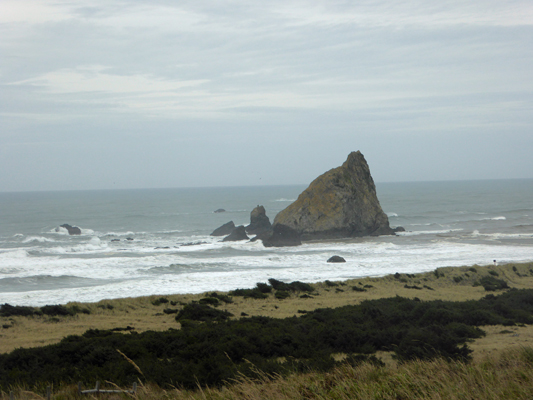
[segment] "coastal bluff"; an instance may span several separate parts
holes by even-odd
[[[274,220],[273,227],[283,225],[293,229],[300,234],[302,240],[315,240],[385,235],[393,235],[395,231],[390,228],[387,215],[383,212],[376,194],[375,185],[370,173],[368,165],[362,153],[359,151],[350,153],[347,159],[341,166],[328,171],[317,178],[301,193],[296,201],[277,214]]]

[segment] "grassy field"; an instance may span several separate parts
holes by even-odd
[[[378,352],[377,356],[385,362],[385,368],[369,364],[339,367],[328,373],[310,373],[278,377],[264,376],[256,382],[243,377],[219,389],[201,389],[196,391],[162,388],[150,384],[140,385],[135,398],[142,399],[330,399],[402,398],[447,399],[477,398],[490,399],[533,399],[533,326],[487,326],[482,328],[487,335],[468,344],[473,351],[473,362],[465,364],[440,360],[408,362],[399,366],[388,353]],[[271,293],[267,299],[253,299],[234,296],[232,303],[219,306],[238,318],[242,315],[283,318],[301,314],[319,308],[332,308],[359,303],[365,300],[399,296],[424,300],[450,300],[459,301],[480,299],[490,293],[498,294],[502,291],[488,292],[478,283],[484,276],[492,276],[505,281],[510,288],[525,289],[533,288],[533,263],[492,266],[452,267],[422,274],[396,274],[383,277],[359,279],[342,282],[324,282],[313,284],[314,290],[309,297],[301,298],[302,293],[293,293],[288,299],[278,300]],[[165,308],[182,309],[183,305],[202,299],[206,294],[192,295],[171,295],[109,300],[89,304],[71,303],[66,305],[89,309],[90,314],[79,313],[74,316],[60,317],[41,316],[0,318],[0,352],[8,352],[19,347],[35,347],[56,343],[66,336],[81,334],[89,329],[133,328],[137,332],[180,328],[173,315],[164,313]],[[65,386],[53,391],[56,399],[77,398],[77,387]],[[42,398],[38,391],[28,392],[15,387],[13,391],[16,399]],[[125,395],[106,395],[108,399],[129,397]],[[9,398],[9,393],[0,393],[0,399]],[[169,302],[157,302],[162,296]]]
[[[276,299],[271,293],[267,299],[254,299],[234,296],[232,304],[224,304],[218,308],[231,312],[237,318],[244,314],[251,316],[257,315],[283,318],[296,315],[319,308],[332,308],[359,303],[363,300],[399,296],[424,300],[449,300],[460,301],[481,298],[489,293],[482,287],[475,284],[484,276],[495,276],[506,281],[511,288],[533,288],[533,263],[492,266],[457,267],[441,268],[434,272],[410,275],[406,274],[352,280],[341,282],[323,282],[312,285],[315,289],[309,298],[301,298],[299,294],[292,294],[290,298],[282,300]],[[90,310],[90,314],[79,314],[67,317],[36,316],[32,317],[0,317],[0,352],[4,353],[20,347],[35,347],[56,343],[66,336],[82,334],[89,329],[133,328],[138,332],[149,330],[161,331],[170,328],[179,328],[179,324],[175,321],[175,314],[166,314],[162,311],[167,308],[180,309],[184,304],[200,300],[205,294],[195,295],[170,295],[164,296],[170,303],[154,305],[159,296],[106,300],[96,303],[68,303],[69,306],[76,305]],[[533,345],[533,329],[529,327],[510,327],[492,326],[482,328],[487,332],[487,336],[470,344],[476,358],[498,351],[503,348]],[[366,291],[355,291],[354,286]],[[172,306],[170,301],[177,304]]]

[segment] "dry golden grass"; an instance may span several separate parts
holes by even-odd
[[[447,362],[441,359],[429,361],[415,361],[406,363],[395,368],[381,367],[365,364],[354,367],[345,364],[327,373],[294,374],[286,377],[261,375],[259,379],[240,378],[220,388],[206,388],[194,390],[181,390],[177,388],[163,389],[152,384],[140,385],[135,395],[105,395],[105,399],[116,399],[133,398],[140,400],[166,399],[171,400],[251,400],[270,399],[281,400],[314,399],[318,400],[333,399],[345,400],[358,399],[482,399],[491,400],[502,399],[517,400],[533,398],[533,348],[522,348],[512,350],[497,356],[488,356],[468,364],[457,362]],[[76,387],[71,385],[53,390],[52,400],[79,398]],[[15,398],[22,400],[43,398],[37,393],[15,388],[13,392]],[[9,393],[0,393],[0,400],[9,399]],[[117,389],[112,383],[107,383],[102,388]],[[94,396],[84,396],[84,398],[97,398]]]
[[[282,318],[299,315],[299,311],[311,311],[318,308],[335,307],[360,303],[361,301],[395,296],[400,296],[412,298],[417,297],[422,300],[447,300],[460,301],[480,298],[488,294],[482,286],[473,287],[474,282],[493,270],[513,288],[533,288],[533,263],[494,266],[457,267],[439,268],[438,273],[431,272],[407,276],[403,273],[398,279],[392,275],[376,278],[357,279],[343,282],[337,282],[338,286],[329,286],[324,282],[313,285],[316,289],[311,298],[301,298],[299,294],[293,294],[290,298],[283,300],[275,299],[272,294],[266,299],[245,299],[241,297],[233,297],[234,303],[221,305],[219,309],[225,309],[238,318],[244,313],[250,316],[258,315]],[[106,329],[132,327],[138,332],[150,330],[161,331],[172,327],[178,329],[179,325],[175,320],[175,314],[163,314],[163,308],[181,308],[182,306],[172,306],[168,303],[156,306],[151,303],[162,296],[155,296],[109,300],[88,304],[72,303],[91,310],[91,314],[78,314],[72,317],[51,318],[46,316],[38,317],[22,317],[0,318],[0,326],[10,326],[0,329],[0,352],[4,353],[20,347],[35,347],[56,343],[68,335],[79,335],[90,329]],[[530,345],[533,341],[533,330],[529,327],[512,327],[513,333],[499,333],[511,329],[502,327],[485,327],[488,336],[469,345],[475,352],[474,356],[489,354],[499,349],[511,346]],[[206,294],[163,296],[169,300],[181,303],[187,303],[201,299]],[[366,292],[360,292],[352,290],[353,285],[362,288],[369,285]],[[422,288],[421,290],[405,288],[405,285]]]

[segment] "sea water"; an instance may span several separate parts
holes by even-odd
[[[381,183],[376,184],[379,200],[392,226],[403,226],[407,231],[394,236],[369,237],[346,240],[306,243],[297,247],[265,248],[260,241],[221,242],[221,238],[209,236],[214,229],[229,221],[241,226],[249,223],[251,210],[258,205],[263,205],[272,222],[277,213],[293,202],[305,185],[248,187],[4,193],[0,193],[0,304],[27,305],[63,304],[72,301],[95,302],[103,299],[248,288],[272,278],[288,281],[316,282],[326,280],[339,280],[396,273],[414,273],[434,270],[439,267],[468,265],[533,261],[533,180],[492,180],[488,181]],[[75,237],[59,226],[65,223],[80,227],[83,234]],[[346,258],[346,263],[330,264],[326,262],[333,254]],[[218,208],[226,212],[215,213]]]

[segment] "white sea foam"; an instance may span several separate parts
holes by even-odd
[[[56,241],[50,238],[42,237],[40,237],[31,236],[26,238],[21,242],[24,243],[38,242],[41,243],[50,242],[54,242]]]
[[[391,213],[386,213],[389,218],[394,217],[398,217],[398,214],[393,212],[389,212]]]
[[[498,217],[486,218],[482,219],[485,220],[491,220],[495,221],[502,220],[506,220],[506,217],[504,216],[496,216]]]
[[[396,234],[400,236],[409,236],[428,235],[432,235],[449,233],[454,232],[463,231],[462,227],[456,229],[451,229],[435,230],[413,231],[397,232]]]
[[[292,199],[280,198],[281,199],[271,200],[274,202],[292,202],[296,201],[296,199]]]

